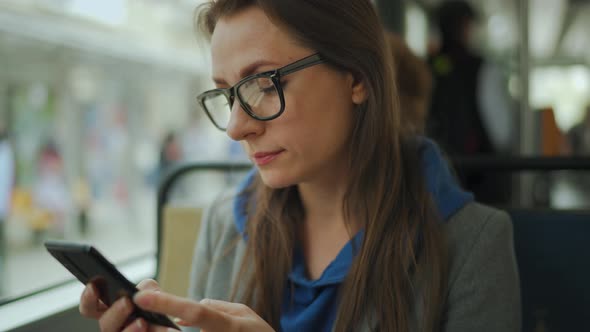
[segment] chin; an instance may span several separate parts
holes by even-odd
[[[296,182],[291,175],[285,173],[287,172],[282,172],[278,170],[267,170],[258,168],[258,170],[261,177],[263,183],[267,186],[273,189],[279,189],[288,187],[297,184],[297,180]]]

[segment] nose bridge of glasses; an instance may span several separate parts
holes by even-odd
[[[231,113],[236,113],[236,111],[244,110],[244,108],[241,101],[240,102],[239,98],[237,103],[236,100],[238,97],[234,95],[230,100],[230,104],[229,105]]]
[[[236,96],[236,94],[235,87],[231,87],[231,88],[224,90],[224,93],[228,101],[228,103],[231,110],[233,107]]]

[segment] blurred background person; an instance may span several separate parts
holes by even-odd
[[[441,41],[440,48],[430,56],[429,63],[434,79],[434,87],[427,124],[427,133],[437,141],[450,156],[492,155],[506,152],[510,149],[513,133],[513,119],[506,84],[503,84],[501,74],[494,66],[473,50],[474,31],[478,16],[470,4],[465,1],[455,0],[442,3],[435,11],[435,18],[438,25]],[[507,203],[509,199],[510,181],[508,177],[494,174],[472,173],[465,172],[458,175],[465,188],[474,193],[479,201],[487,203]]]
[[[407,131],[417,134],[424,134],[429,105],[432,91],[432,76],[427,63],[413,53],[403,39],[393,32],[387,32],[387,38],[394,61],[394,67],[396,78],[396,86],[398,90],[400,99],[402,128]]]
[[[61,237],[65,236],[66,226],[69,217],[73,207],[73,200],[66,179],[62,157],[54,141],[48,140],[41,148],[39,152],[38,163],[38,177],[34,187],[33,201],[35,205],[39,210],[39,214],[33,223],[34,239],[35,243],[40,243],[45,232],[51,230],[55,233],[54,235]]]
[[[185,160],[183,146],[179,134],[174,131],[169,131],[164,137],[160,147],[158,166],[156,172],[156,188],[158,188],[168,172]],[[176,186],[171,191],[170,197],[174,197],[176,198],[185,196],[189,194],[188,187],[191,187],[184,182]]]
[[[165,136],[163,141],[161,147],[159,155],[158,174],[158,183],[166,173],[168,171],[173,167],[182,161],[183,157],[182,148],[180,141],[175,132],[168,132]]]
[[[4,125],[0,123],[0,297],[3,293],[3,289],[6,278],[5,277],[5,263],[7,255],[7,238],[6,231],[8,219],[10,213],[11,199],[14,182],[14,176],[15,170],[13,150],[9,141],[7,131]]]
[[[76,216],[78,227],[78,231],[83,235],[87,235],[89,226],[90,219],[89,213],[92,203],[92,195],[90,186],[87,177],[83,176],[79,176],[75,181],[72,189],[72,193],[73,199],[76,209]]]

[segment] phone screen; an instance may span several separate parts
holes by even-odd
[[[97,289],[103,302],[108,306],[112,305],[116,300],[123,296],[132,297],[138,290],[135,285],[123,276],[112,263],[111,263],[93,247],[88,245],[70,242],[60,241],[46,241],[45,245],[48,251],[81,282],[85,284],[93,282]],[[144,318],[148,322],[155,324],[174,328],[180,330],[169,318],[164,315],[149,312],[142,310],[136,306],[132,316]]]

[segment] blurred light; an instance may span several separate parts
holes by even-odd
[[[472,0],[471,3],[479,9],[480,16],[481,20],[480,24],[482,32],[480,44],[483,53],[490,55],[503,56],[517,47],[518,37],[517,13],[518,13],[516,4],[514,0],[505,0],[483,1]]]
[[[506,50],[512,48],[516,43],[516,39],[517,35],[512,31],[517,31],[513,21],[506,15],[502,14],[494,14],[489,18],[487,26],[487,30],[489,47],[495,50]]]
[[[427,52],[428,34],[428,25],[426,15],[423,10],[414,4],[407,4],[406,15],[406,34],[405,38],[410,49],[414,51],[417,55],[426,56]]]
[[[585,92],[590,92],[590,71],[587,67],[579,65],[581,66],[574,66],[570,74],[573,82],[574,87],[576,91]]]
[[[590,69],[584,66],[576,65],[577,66],[559,67],[546,67],[533,69],[531,73],[531,97],[530,95],[531,106],[535,109],[539,109],[551,106],[554,110],[556,121],[561,130],[566,131],[576,124],[583,118],[586,105],[590,102]]]
[[[567,6],[566,0],[531,0],[529,27],[530,35],[530,46],[531,54],[536,58],[546,58],[551,56],[556,48],[556,45],[560,36],[561,30],[563,24]],[[548,13],[551,13],[549,18]]]

